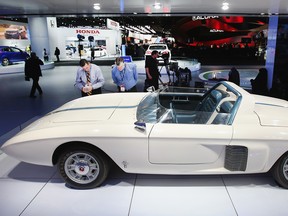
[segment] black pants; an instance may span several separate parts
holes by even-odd
[[[39,77],[36,77],[32,78],[33,82],[30,94],[30,96],[34,96],[34,95],[36,91],[36,88],[41,96],[42,92],[43,94],[43,92],[38,82],[39,82]]]
[[[144,85],[144,92],[146,92],[148,87],[153,86],[154,86],[155,90],[159,89],[159,80],[158,82],[159,77],[154,77],[151,79],[146,78]]]
[[[101,88],[97,88],[99,89],[93,89],[92,91],[92,95],[99,94],[103,93],[102,92]],[[83,92],[84,91],[81,91],[82,97],[88,96],[88,94]]]

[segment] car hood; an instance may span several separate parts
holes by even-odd
[[[121,112],[123,115],[131,113],[136,114],[136,110],[145,93],[116,93],[111,94],[103,94],[80,98],[70,102],[64,105],[50,113],[47,115],[53,115],[49,118],[54,122],[74,122],[97,121],[102,121],[107,120],[113,118],[122,119],[126,119],[121,116],[117,116],[117,113]]]
[[[23,128],[22,133],[33,130],[39,130],[45,128],[76,124],[99,122],[103,124],[109,120],[112,124],[119,123],[123,124],[137,121],[136,120],[136,113],[138,105],[146,93],[114,93],[108,94],[95,95],[87,97],[80,98],[69,102],[60,107],[34,122],[24,129]]]
[[[275,98],[262,96],[255,95],[255,113],[258,115],[261,125],[266,126],[273,126],[288,127],[288,101],[283,100]]]

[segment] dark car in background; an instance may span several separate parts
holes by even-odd
[[[9,66],[7,65],[12,64],[15,62],[25,61],[29,56],[29,54],[24,51],[23,51],[20,49],[15,47],[5,46],[0,46],[0,56],[1,64],[4,66]]]

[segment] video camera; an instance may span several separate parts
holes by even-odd
[[[165,52],[166,53],[159,53],[159,57],[161,57],[164,61],[164,65],[168,65],[169,64],[169,60],[170,54]]]

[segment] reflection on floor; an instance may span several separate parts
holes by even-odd
[[[236,216],[259,215],[280,215],[286,216],[288,212],[286,206],[288,199],[288,191],[278,187],[269,174],[249,175],[239,175],[189,176],[146,175],[126,174],[118,168],[113,168],[109,177],[102,187],[90,190],[74,190],[67,187],[58,175],[56,167],[47,167],[28,164],[16,160],[4,154],[0,154],[0,215],[15,215],[28,216],[41,215],[45,216],[58,215],[78,215],[133,216],[206,215]],[[39,80],[45,94],[34,99],[28,97],[32,82],[24,82],[24,75],[20,73],[0,75],[1,84],[0,89],[1,110],[0,145],[8,138],[18,131],[28,123],[56,108],[66,102],[80,97],[80,93],[74,86],[74,82],[77,66],[58,66],[53,69],[43,71],[43,77]],[[111,66],[101,66],[105,79],[104,93],[116,92],[116,88],[111,79]],[[193,81],[199,81],[199,74],[206,71],[217,70],[226,70],[231,67],[212,66],[203,68],[193,74]],[[138,91],[142,90],[145,77],[144,72],[139,75]],[[167,80],[167,75],[163,74],[162,78]],[[143,70],[140,63],[138,69]]]

